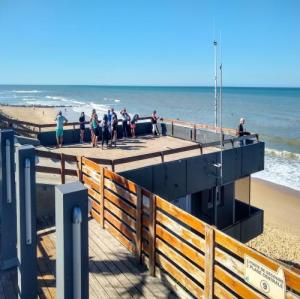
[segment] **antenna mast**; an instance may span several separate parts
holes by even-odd
[[[220,165],[221,163],[220,170],[220,186],[222,185],[223,177],[223,130],[222,125],[223,119],[222,121],[223,114],[222,116],[223,111],[222,107],[223,103],[222,94],[222,68],[223,70],[222,61],[222,57],[221,38],[221,33],[220,35],[220,89],[219,93],[220,101],[219,103],[220,107]]]
[[[214,93],[214,97],[215,101],[214,104],[215,120],[215,132],[217,132],[217,42],[215,39],[213,43],[214,47],[215,64],[215,71],[214,78],[215,84]]]

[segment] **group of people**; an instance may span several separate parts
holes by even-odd
[[[105,113],[100,121],[95,109],[93,109],[90,119],[91,143],[93,147],[98,147],[98,140],[101,135],[102,146],[102,150],[105,143],[107,148],[110,146],[112,147],[116,147],[117,137],[118,117],[116,113],[112,107],[106,114]],[[122,125],[122,129],[123,139],[128,138],[130,133],[132,138],[136,138],[136,124],[139,119],[139,114],[134,114],[132,118],[128,113],[125,108],[120,111]],[[57,147],[62,147],[63,141],[63,125],[69,121],[63,116],[61,110],[57,115],[55,120],[57,125],[56,129]],[[85,139],[86,121],[86,117],[84,112],[82,112],[79,118],[80,130],[80,143],[84,143]],[[157,125],[158,117],[156,111],[153,111],[151,118],[152,126],[152,130],[153,136],[159,136],[159,131]]]

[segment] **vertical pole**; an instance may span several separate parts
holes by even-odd
[[[17,265],[16,238],[16,212],[15,183],[14,160],[14,130],[1,130],[0,135],[0,209],[1,228],[0,237],[0,269],[5,270],[13,267]]]
[[[36,298],[37,294],[37,263],[36,248],[37,244],[36,237],[36,188],[35,165],[35,148],[30,145],[24,145],[16,149],[16,192],[17,214],[17,245],[18,267],[18,280],[19,298],[25,299],[30,298]]]
[[[171,136],[174,136],[174,123],[172,120],[171,125]]]
[[[207,225],[205,227],[205,278],[204,293],[204,297],[208,299],[212,299],[214,296],[214,238],[215,240],[214,234],[214,230],[211,226]]]
[[[155,276],[155,269],[156,243],[156,196],[152,193],[149,199],[150,201],[150,213],[149,218],[150,216],[149,233],[150,240],[149,238],[149,271],[151,276]]]
[[[65,158],[63,153],[61,153],[61,184],[65,184]]]
[[[159,153],[161,154],[161,160],[163,164],[164,162],[164,152]]]
[[[142,190],[140,186],[138,185],[136,185],[137,195],[137,205],[136,224],[136,244],[138,260],[141,262],[142,244],[142,202]]]
[[[197,136],[196,137],[197,133],[196,135],[197,131],[196,128],[196,124],[194,124],[193,129],[194,136],[193,137],[193,141],[196,142]]]
[[[66,299],[68,298],[81,299],[89,298],[88,275],[89,260],[88,255],[88,197],[87,190],[82,183],[78,182],[69,183],[64,185],[56,186],[55,191],[56,242],[56,290],[57,298]]]
[[[103,229],[104,227],[104,180],[104,167],[101,167],[100,176],[100,210],[101,208],[100,215],[100,224]]]
[[[215,82],[214,99],[214,104],[215,122],[215,132],[217,132],[217,42],[215,39],[213,43],[214,47],[215,65],[214,84]]]

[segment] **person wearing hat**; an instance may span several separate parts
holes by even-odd
[[[57,147],[62,147],[63,141],[63,128],[64,124],[68,122],[68,120],[62,115],[62,111],[59,111],[55,119],[56,123],[56,133]]]

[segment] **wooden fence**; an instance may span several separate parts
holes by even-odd
[[[101,227],[107,230],[141,261],[147,265],[151,274],[160,277],[162,281],[171,287],[180,297],[213,298],[265,298],[265,296],[244,280],[244,263],[245,255],[249,256],[275,271],[280,267],[283,269],[287,286],[286,298],[298,298],[300,291],[300,274],[284,265],[263,255],[228,236],[222,232],[180,209],[165,200],[106,168],[86,158],[82,157],[79,162],[80,169],[79,174],[81,180],[87,186],[91,204],[91,215],[99,222]]]

